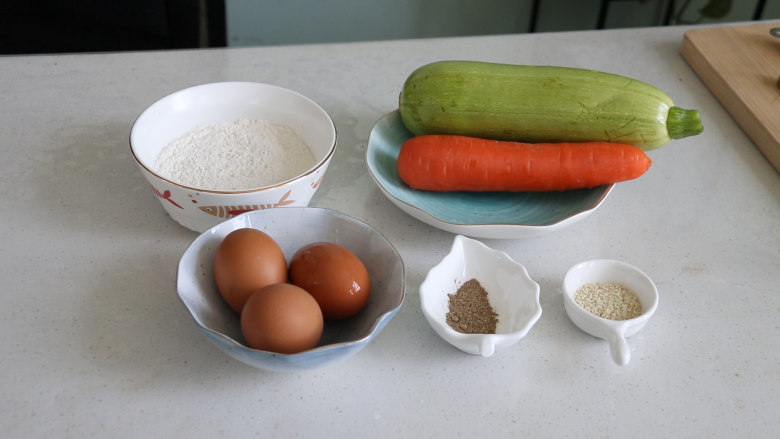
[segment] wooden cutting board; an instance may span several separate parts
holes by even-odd
[[[776,169],[780,173],[780,90],[777,83],[780,72],[780,40],[770,34],[770,29],[780,26],[780,21],[766,21],[755,24],[732,26],[697,28],[686,32],[680,50],[682,56],[704,83]]]

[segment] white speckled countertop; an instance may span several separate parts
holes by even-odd
[[[685,27],[640,29],[301,46],[136,53],[0,57],[0,188],[2,305],[0,309],[0,435],[4,437],[436,437],[769,437],[780,428],[780,177],[678,54]],[[700,109],[706,132],[652,152],[653,168],[641,179],[618,185],[598,212],[555,234],[519,240],[485,240],[486,244],[512,255],[542,286],[543,316],[521,343],[487,358],[466,355],[439,339],[421,315],[417,288],[427,270],[449,251],[454,236],[414,220],[384,198],[367,173],[363,155],[372,123],[395,107],[404,78],[418,65],[449,58],[583,67],[626,75],[658,86],[683,107]],[[338,152],[312,205],[336,209],[375,226],[396,246],[406,263],[407,295],[402,309],[384,331],[358,355],[328,368],[290,374],[270,373],[249,367],[222,354],[199,333],[174,291],[177,260],[196,235],[168,218],[131,159],[128,143],[129,128],[143,109],[161,96],[194,84],[227,80],[261,81],[291,88],[313,98],[333,116],[339,135]],[[661,296],[660,307],[644,331],[629,339],[633,360],[623,368],[612,363],[605,342],[580,332],[565,316],[560,285],[565,271],[577,261],[609,257],[637,265],[656,281]]]

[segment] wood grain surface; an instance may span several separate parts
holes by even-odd
[[[698,28],[685,33],[680,50],[682,56],[704,83],[776,169],[780,172],[780,90],[777,83],[780,76],[780,39],[770,35],[770,29],[780,26],[780,21],[770,21],[746,25]]]

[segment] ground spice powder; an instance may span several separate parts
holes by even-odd
[[[476,279],[470,279],[459,287],[455,294],[448,294],[449,300],[449,311],[446,316],[446,323],[455,330],[462,333],[477,334],[494,334],[496,330],[498,315],[489,302],[487,292]]]

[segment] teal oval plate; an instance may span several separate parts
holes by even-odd
[[[558,230],[584,218],[600,206],[613,188],[614,184],[588,189],[582,189],[554,192],[436,192],[413,190],[400,179],[397,170],[397,159],[402,143],[412,136],[403,123],[397,110],[381,118],[374,126],[370,134],[366,154],[366,160],[369,172],[382,193],[394,204],[402,210],[417,219],[434,227],[454,233],[478,238],[501,239],[514,239],[542,234]]]

